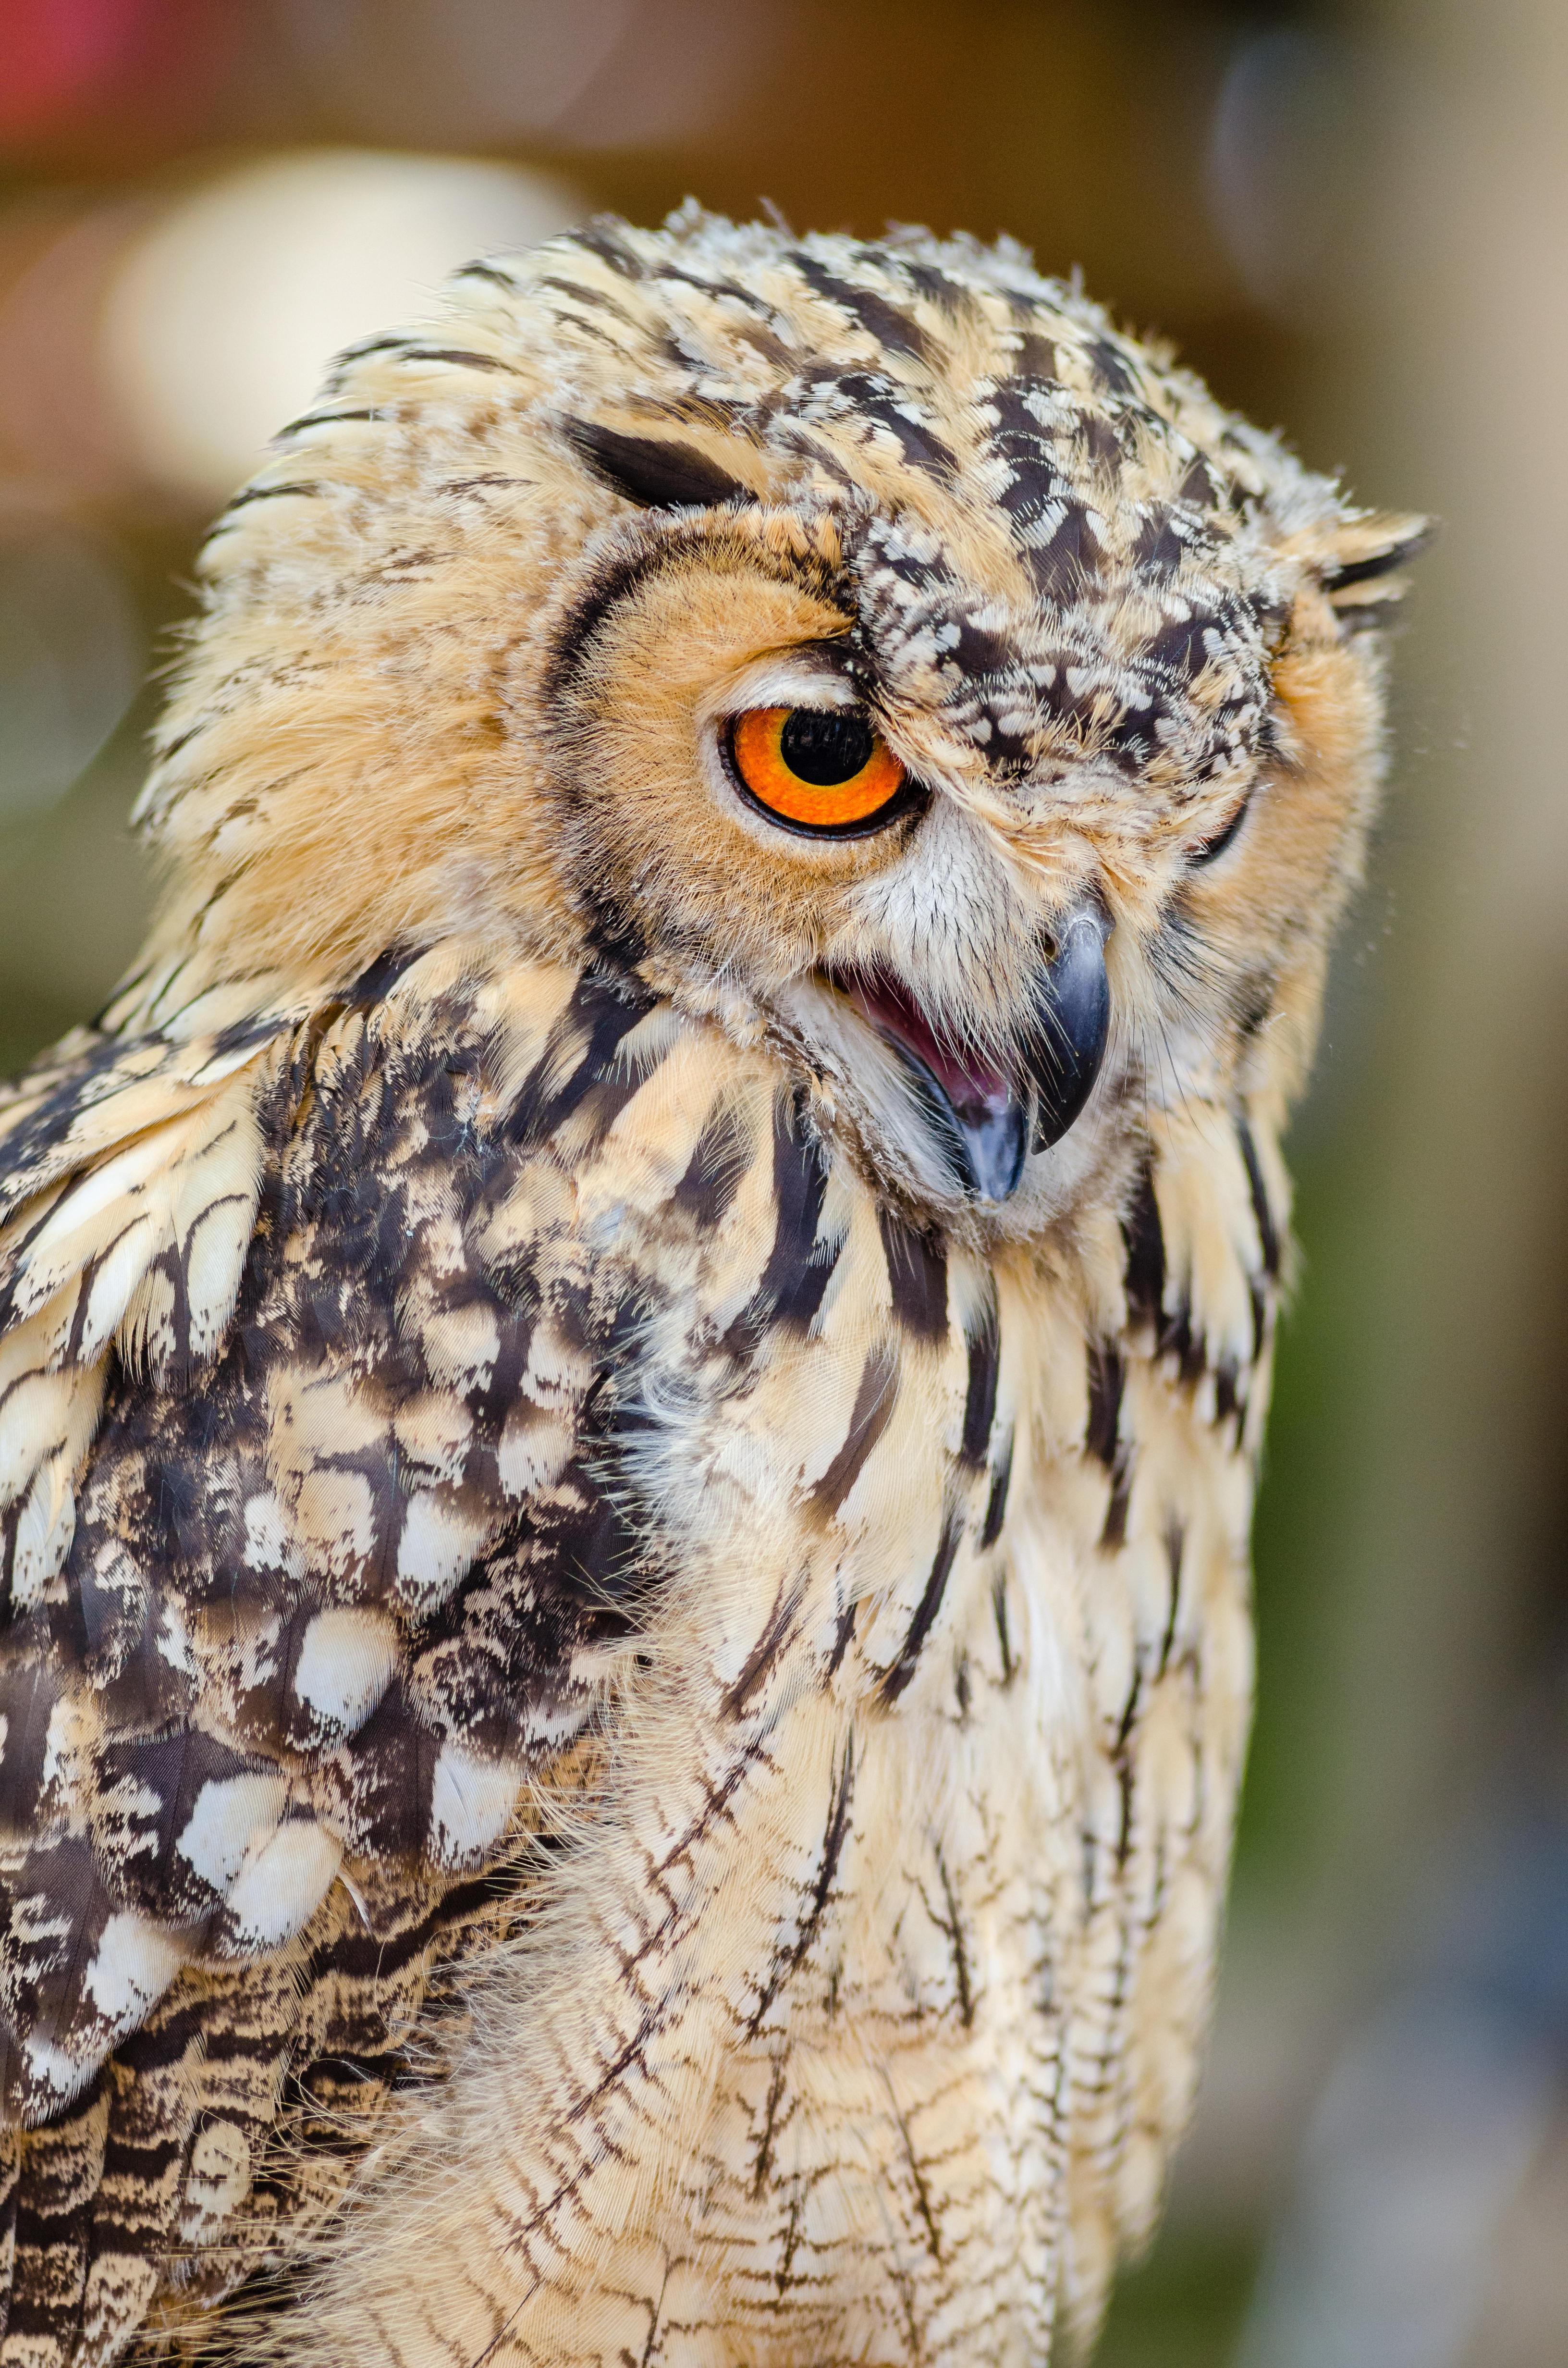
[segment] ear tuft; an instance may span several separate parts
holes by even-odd
[[[696,448],[685,443],[630,435],[593,422],[572,420],[563,422],[563,433],[582,459],[618,493],[642,507],[713,507],[729,502],[755,500],[754,494]]]
[[[1399,573],[1427,548],[1436,532],[1435,522],[1416,514],[1365,513],[1337,524],[1317,561],[1322,581],[1330,601],[1349,630],[1381,622],[1387,608],[1403,597],[1405,587]]]

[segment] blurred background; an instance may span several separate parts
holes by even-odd
[[[1293,1137],[1305,1279],[1283,1346],[1257,1549],[1261,1687],[1214,2052],[1158,2245],[1119,2289],[1101,2358],[1114,2368],[1552,2368],[1568,2359],[1568,791],[1559,738],[1568,644],[1568,10],[1562,0],[1348,0],[1341,8],[1147,0],[0,0],[0,1074],[98,1006],[140,936],[148,884],[126,827],[153,701],[142,682],[182,612],[202,520],[253,466],[267,432],[305,407],[325,355],[403,312],[471,253],[535,240],[603,207],[653,221],[687,193],[743,215],[770,199],[797,225],[874,233],[889,219],[1014,233],[1138,326],[1160,326],[1219,392],[1377,504],[1437,511],[1444,521],[1395,651],[1396,768],[1369,886],[1340,951],[1320,1077]]]

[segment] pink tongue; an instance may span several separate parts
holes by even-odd
[[[964,1061],[938,1044],[916,1006],[899,986],[880,975],[869,977],[858,972],[835,980],[865,1019],[881,1033],[901,1042],[915,1053],[937,1080],[960,1118],[971,1119],[1002,1110],[1011,1098],[1008,1084],[1001,1075],[974,1059]]]

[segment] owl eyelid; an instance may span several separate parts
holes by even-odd
[[[788,707],[844,709],[866,706],[866,698],[841,664],[835,664],[824,647],[821,663],[812,664],[815,644],[805,649],[796,648],[754,662],[705,703],[703,720],[724,733],[740,714],[759,707]]]
[[[1199,867],[1206,866],[1221,858],[1235,841],[1253,804],[1254,791],[1250,787],[1242,799],[1234,814],[1217,834],[1187,851],[1188,865]]]

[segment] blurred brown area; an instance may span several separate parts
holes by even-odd
[[[1568,14],[1550,0],[1348,0],[1339,8],[1114,0],[0,0],[0,1070],[101,1002],[138,940],[151,887],[127,826],[153,697],[136,686],[183,611],[203,516],[244,472],[270,397],[360,327],[355,298],[433,279],[465,254],[607,207],[649,221],[680,200],[873,233],[890,218],[1016,236],[1140,327],[1157,324],[1219,392],[1377,504],[1437,511],[1444,521],[1395,656],[1397,757],[1386,825],[1335,977],[1321,1077],[1294,1138],[1306,1280],[1284,1343],[1259,1532],[1260,1703],[1213,2061],[1159,2244],[1120,2289],[1101,2356],[1115,2368],[1541,2368],[1568,2357],[1568,2272],[1561,2242],[1568,2038],[1568,1789],[1562,1748],[1568,1617],[1563,1180],[1568,1168],[1568,799],[1558,740],[1568,518]]]

